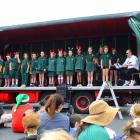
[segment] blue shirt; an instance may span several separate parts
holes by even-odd
[[[65,115],[61,113],[54,113],[56,114],[52,117],[54,118],[50,118],[46,112],[41,112],[40,114],[40,118],[41,122],[40,127],[38,129],[38,134],[42,134],[43,133],[47,130],[50,130],[59,128],[63,129],[68,132],[69,132],[69,127],[70,129],[69,122],[69,118]]]

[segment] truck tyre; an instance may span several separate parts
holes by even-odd
[[[72,102],[73,108],[74,106],[74,111],[77,113],[85,114],[89,112],[88,109],[90,104],[94,101],[94,97],[89,93],[83,93],[79,92],[81,93],[76,93],[73,97]]]

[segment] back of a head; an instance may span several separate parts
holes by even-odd
[[[124,129],[124,132],[128,133],[127,134],[127,140],[135,140],[139,138],[140,138],[140,119],[138,118],[136,119],[132,120],[134,121],[129,121],[126,125]]]
[[[132,106],[130,109],[130,115],[134,118],[140,118],[140,103],[136,103],[133,105]]]
[[[65,131],[63,130],[53,130],[55,131],[50,131],[45,133],[44,136],[40,139],[43,140],[72,140],[71,136]]]
[[[56,94],[49,95],[51,96],[49,98],[46,102],[45,109],[49,116],[52,117],[54,116],[56,111],[60,111],[58,110],[63,106],[64,102],[64,99],[62,95],[56,93]]]
[[[40,118],[38,113],[36,112],[26,112],[28,113],[24,113],[26,114],[24,115],[22,120],[23,126],[25,130],[25,132],[34,133],[38,128],[40,124]]]
[[[74,128],[76,123],[79,123],[80,125],[81,117],[79,115],[75,114],[74,114],[70,116],[70,127],[73,128]]]

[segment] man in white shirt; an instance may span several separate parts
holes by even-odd
[[[138,58],[134,55],[133,54],[131,50],[129,48],[126,52],[127,57],[123,65],[121,66],[125,68],[126,68],[125,75],[125,82],[123,86],[132,86],[136,84],[136,82],[133,78],[132,80],[132,75],[133,73],[137,73],[139,70],[139,63]]]

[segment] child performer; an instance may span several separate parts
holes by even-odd
[[[7,60],[5,61],[4,65],[3,74],[4,72],[5,86],[3,87],[9,87],[10,85],[11,80],[10,73],[10,67],[11,55],[9,54],[7,54],[6,57]]]
[[[109,53],[108,52],[108,47],[106,44],[104,47],[104,52],[101,57],[101,65],[102,71],[103,75],[102,73],[102,78],[103,82],[107,82],[109,80],[108,76],[109,78],[109,70],[111,66],[111,58]]]
[[[30,86],[33,87],[36,85],[36,76],[38,64],[36,53],[32,53],[32,59],[30,65]]]
[[[86,56],[86,69],[88,77],[88,83],[87,86],[89,87],[94,85],[92,85],[93,83],[93,74],[96,69],[96,60],[95,55],[91,52],[93,52],[93,50],[91,46],[89,46],[88,49],[88,54]]]
[[[54,86],[54,78],[56,74],[56,60],[55,56],[54,52],[55,54],[54,50],[50,50],[50,58],[48,60],[48,72],[49,82],[49,86]]]
[[[41,51],[40,56],[38,59],[38,65],[39,79],[39,87],[43,87],[44,85],[44,73],[46,72],[47,64],[47,57],[46,59],[44,51]]]
[[[4,63],[4,62],[1,55],[0,56],[0,86],[2,86],[3,71]]]
[[[75,58],[75,70],[77,74],[77,84],[78,82],[77,86],[81,87],[82,85],[82,73],[84,70],[84,57],[81,53],[81,46],[79,45],[76,46],[77,52],[77,56]]]
[[[73,78],[75,63],[75,59],[73,55],[73,51],[72,53],[73,48],[69,48],[68,55],[66,58],[66,69],[67,81],[67,85],[73,86],[72,85]]]
[[[30,65],[28,57],[28,54],[26,53],[25,52],[23,58],[24,56],[24,58],[21,65],[21,69],[22,83],[22,87],[26,87],[28,83],[28,77]]]
[[[111,85],[113,81],[113,77],[114,75],[115,83],[114,85],[117,86],[118,76],[118,72],[114,65],[114,64],[119,63],[119,57],[117,53],[116,48],[112,48],[111,60],[111,64],[110,75],[110,79]]]
[[[58,77],[58,84],[61,85],[63,84],[64,77],[65,65],[65,60],[63,56],[63,50],[62,49],[58,49],[58,57],[56,63],[56,70]]]
[[[19,74],[19,69],[21,61],[20,60],[19,56],[19,52],[15,52],[14,56],[15,57],[11,59],[10,64],[10,73],[12,80],[12,85],[10,86],[14,87],[17,87],[18,86]]]

